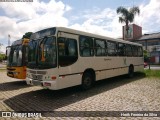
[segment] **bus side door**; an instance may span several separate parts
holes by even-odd
[[[69,33],[60,32],[59,31],[57,40],[58,46],[58,59],[59,75],[59,83],[60,81],[59,87],[62,88],[73,86],[80,84],[80,79],[81,79],[78,73],[79,73],[78,56],[79,56],[78,47],[78,35],[71,34]]]

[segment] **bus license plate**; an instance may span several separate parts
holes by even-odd
[[[41,85],[41,82],[39,81],[33,81],[35,80],[32,81],[33,85],[37,85],[37,86]]]

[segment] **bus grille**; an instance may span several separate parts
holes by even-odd
[[[43,75],[47,73],[46,71],[37,71],[37,74],[43,74]]]
[[[32,74],[32,78],[35,80],[42,80],[43,75],[42,77],[42,75],[38,75]]]
[[[36,71],[29,70],[30,73],[35,74],[36,74]]]
[[[32,74],[42,74],[43,75],[47,73],[46,71],[36,71],[31,70],[27,71],[30,72]]]

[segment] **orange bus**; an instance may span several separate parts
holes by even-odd
[[[21,79],[25,79],[26,77],[26,72],[27,56],[28,55],[27,52],[29,40],[28,38],[22,38],[22,39],[14,41],[12,45],[7,47],[6,49],[7,61],[7,76],[14,78]]]

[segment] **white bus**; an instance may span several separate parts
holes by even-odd
[[[83,89],[89,89],[93,84],[96,81],[124,74],[128,74],[131,78],[133,76],[134,72],[143,70],[144,66],[143,61],[143,52],[142,45],[135,43],[117,39],[113,39],[108,37],[102,36],[80,31],[62,27],[54,27],[46,29],[33,33],[30,39],[29,46],[28,60],[27,71],[27,78],[26,83],[32,85],[39,85],[45,88],[51,89],[52,90],[56,90],[78,85],[81,85]]]

